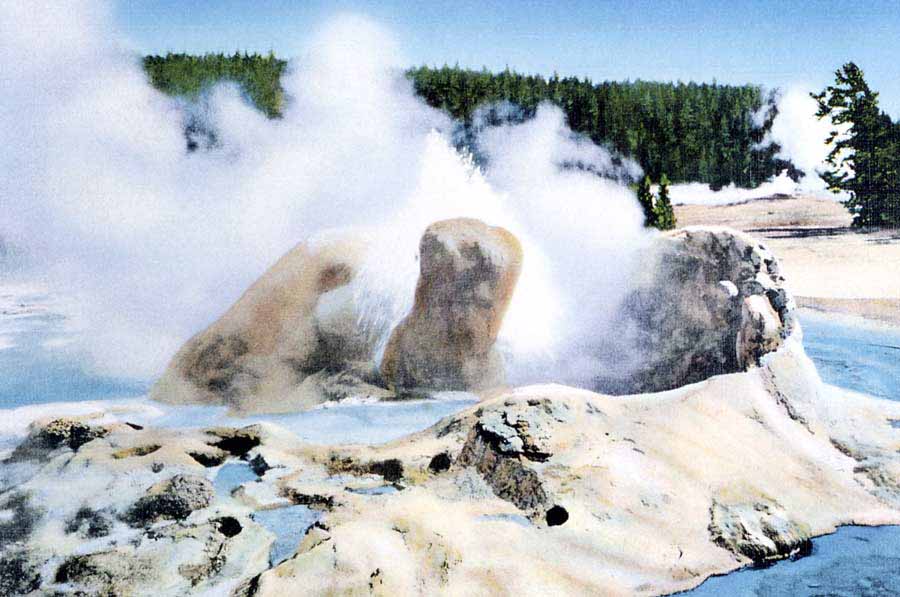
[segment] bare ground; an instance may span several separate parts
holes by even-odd
[[[780,196],[721,206],[689,205],[675,206],[679,226],[704,225],[723,225],[742,230],[760,238],[779,258],[785,276],[800,306],[828,312],[855,315],[900,325],[900,230],[859,230],[851,227],[851,217],[841,204],[827,199]]]

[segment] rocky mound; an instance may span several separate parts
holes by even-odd
[[[297,246],[268,271],[218,320],[179,350],[151,393],[153,398],[164,402],[225,404],[242,413],[295,411],[350,396],[383,399],[395,398],[394,391],[487,389],[504,384],[502,362],[492,349],[519,274],[522,254],[518,241],[508,231],[468,219],[453,219],[430,225],[420,243],[421,271],[412,312],[392,332],[380,366],[375,362],[378,338],[361,323],[350,284],[357,272],[367,247],[361,240],[333,240]]]
[[[168,369],[152,391],[152,397],[163,402],[226,404],[238,411],[267,412],[295,411],[350,394],[384,397],[390,394],[373,384],[378,378],[372,355],[375,341],[359,325],[348,285],[355,275],[365,248],[361,241],[342,239],[299,245],[283,257],[255,283],[246,292],[222,317],[192,339],[177,353]]]
[[[420,242],[420,272],[412,311],[394,330],[387,345],[381,365],[382,376],[390,387],[400,389],[467,390],[493,388],[504,384],[503,365],[499,354],[494,351],[494,345],[519,275],[522,259],[522,249],[517,239],[505,229],[488,226],[478,220],[458,219],[439,222],[428,227]]]
[[[2,464],[2,507],[8,514],[0,529],[0,583],[9,593],[82,591],[86,593],[178,595],[207,592],[238,595],[419,594],[664,594],[694,586],[710,575],[803,552],[813,536],[832,531],[838,525],[900,523],[900,431],[891,422],[900,418],[900,405],[822,386],[794,333],[750,371],[720,376],[666,393],[613,397],[561,386],[524,387],[447,418],[424,431],[378,447],[308,445],[273,426],[162,431],[121,424],[98,426],[85,421],[59,420],[37,424],[17,456]],[[318,518],[296,541],[296,553],[280,563],[266,560],[273,537],[253,520],[258,513],[294,507],[311,508]],[[238,460],[248,463],[256,475],[230,492],[210,487],[221,466]]]
[[[778,348],[795,327],[794,302],[785,286],[776,258],[752,237],[727,228],[698,227],[678,230],[660,237],[648,251],[643,274],[624,304],[621,319],[629,324],[639,364],[627,371],[625,376],[598,377],[597,386],[620,393],[659,391],[679,387],[717,375],[745,370],[757,366],[764,355]]]

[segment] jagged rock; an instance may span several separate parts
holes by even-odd
[[[726,228],[694,227],[675,231],[660,237],[647,253],[647,266],[635,289],[624,302],[622,320],[629,322],[639,362],[626,371],[607,374],[597,379],[597,386],[618,393],[658,391],[678,387],[716,375],[735,372],[757,365],[761,357],[777,348],[795,326],[794,303],[784,286],[777,262],[770,252],[749,235]]]
[[[763,295],[752,295],[744,298],[741,309],[741,321],[736,341],[737,359],[738,367],[745,369],[759,364],[761,357],[775,350],[781,344],[782,323],[768,298]]]
[[[214,496],[214,490],[211,482],[205,478],[197,476],[179,474],[150,488],[145,495],[135,502],[125,515],[125,519],[131,526],[139,526],[151,524],[161,519],[174,520],[182,520],[188,517],[192,512],[209,506]]]
[[[481,411],[464,444],[456,461],[459,466],[472,466],[480,473],[497,496],[511,502],[523,510],[532,510],[547,505],[549,499],[537,473],[528,466],[528,461],[543,462],[552,456],[552,430],[555,425],[568,420],[567,405],[545,400],[530,400],[526,402],[506,402],[499,408],[485,409]]]
[[[353,393],[356,389],[346,378],[332,379],[331,373],[343,371],[375,371],[373,356],[375,338],[360,326],[349,284],[356,274],[365,246],[360,240],[344,239],[301,244],[285,255],[256,282],[243,295],[221,318],[193,338],[176,354],[164,375],[152,389],[151,397],[164,402],[225,404],[244,412],[283,412],[299,410]],[[372,394],[371,379],[358,379],[360,390]]]
[[[25,441],[14,450],[10,457],[10,461],[36,460],[44,458],[51,452],[60,448],[67,448],[76,451],[85,444],[95,439],[105,436],[109,431],[106,427],[88,424],[77,419],[69,418],[57,418],[44,423],[36,423]]]
[[[435,223],[428,227],[420,241],[420,273],[412,311],[391,334],[381,365],[382,376],[389,386],[402,389],[425,388],[440,390],[461,390],[480,389],[503,385],[502,364],[493,347],[520,272],[523,251],[517,239],[505,229],[490,226],[473,219],[455,219]]]
[[[811,545],[811,534],[808,525],[790,520],[787,514],[779,504],[770,498],[759,496],[756,500],[732,503],[715,499],[710,510],[711,521],[709,529],[714,542],[724,548],[748,558],[758,564],[810,551]]]
[[[30,594],[38,590],[41,585],[41,567],[43,563],[26,550],[11,550],[0,556],[0,594],[8,596]]]

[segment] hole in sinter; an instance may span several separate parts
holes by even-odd
[[[260,445],[261,441],[259,437],[251,433],[246,433],[240,430],[230,435],[219,436],[220,440],[209,444],[211,446],[225,451],[236,457],[241,457],[254,448]]]
[[[559,505],[555,505],[546,512],[546,521],[549,526],[558,526],[563,524],[569,519],[569,515],[566,509]]]
[[[242,530],[242,526],[238,520],[233,517],[227,516],[214,520],[217,526],[217,530],[226,537],[233,537],[239,534]]]
[[[435,473],[439,473],[448,470],[452,463],[450,456],[447,452],[443,452],[435,455],[431,460],[428,466],[431,471]]]
[[[367,472],[374,474],[381,475],[385,481],[392,483],[403,479],[404,470],[402,462],[398,459],[388,459],[383,461],[376,461],[368,463],[367,467]]]

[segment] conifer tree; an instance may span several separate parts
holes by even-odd
[[[644,223],[645,227],[656,226],[656,215],[654,209],[653,195],[651,190],[652,182],[649,176],[645,176],[639,185],[637,191],[637,195],[638,201],[643,211],[644,217]]]
[[[675,228],[677,223],[673,208],[669,194],[669,188],[670,182],[666,175],[662,174],[659,185],[658,194],[655,202],[654,209],[655,220],[654,225],[660,230],[670,230]]]
[[[900,226],[900,144],[897,127],[878,107],[878,93],[871,90],[865,80],[863,70],[850,61],[835,72],[835,84],[812,96],[818,102],[818,118],[829,117],[835,128],[828,139],[831,149],[827,159],[830,169],[821,175],[832,191],[849,193],[849,198],[843,202],[854,216],[853,224],[857,226]]]

